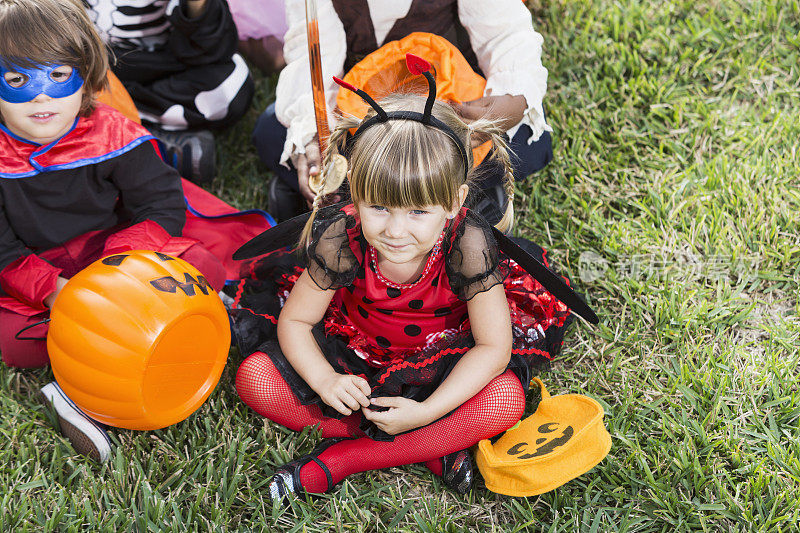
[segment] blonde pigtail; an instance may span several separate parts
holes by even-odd
[[[309,217],[303,228],[297,247],[306,250],[310,243],[313,224],[317,214],[321,197],[321,193],[317,193],[312,204],[312,209]]]
[[[482,139],[491,140],[493,147],[488,157],[492,157],[495,161],[499,162],[503,170],[502,184],[507,198],[507,206],[500,221],[494,226],[499,230],[505,233],[513,226],[514,216],[514,210],[513,205],[515,192],[513,168],[504,130],[499,125],[497,121],[486,119],[479,119],[469,124],[470,136],[475,135]]]
[[[335,157],[339,155],[346,142],[347,136],[349,129],[358,125],[360,121],[352,117],[339,117],[340,119],[337,126],[328,138],[328,145],[323,156],[321,167],[322,181],[313,201],[312,206],[312,212],[303,229],[298,243],[298,247],[306,249],[310,243],[313,224],[322,201],[327,194],[332,191],[327,191],[327,182],[329,178],[329,174],[328,170],[333,163]]]
[[[507,204],[501,220],[494,226],[504,234],[513,227],[514,214],[515,181],[514,179],[513,168],[505,137],[501,135],[492,134],[492,140],[494,148],[493,158],[499,162],[503,169],[503,184],[507,199]]]

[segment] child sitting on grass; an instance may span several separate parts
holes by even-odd
[[[542,64],[542,36],[534,30],[531,12],[521,0],[399,0],[390,2],[331,0],[319,0],[317,9],[322,67],[325,73],[342,76],[372,53],[417,32],[445,37],[474,71],[487,79],[483,97],[460,104],[456,109],[467,122],[489,115],[496,117],[514,154],[511,161],[516,179],[521,180],[544,167],[552,158],[551,128],[544,116],[543,101],[547,87],[547,70]],[[253,140],[261,160],[278,177],[268,184],[269,211],[280,221],[308,210],[305,203],[314,200],[308,178],[321,170],[310,82],[305,10],[303,0],[286,0],[287,30],[284,49],[287,66],[280,73],[275,102],[262,113],[253,131]],[[484,191],[495,209],[481,210],[489,216],[504,210],[505,202],[502,186],[502,169],[490,165],[488,157],[483,164],[485,178],[474,187]],[[325,90],[327,110],[334,111],[338,87],[326,76]],[[365,87],[366,92],[377,98],[372,88]],[[387,64],[387,73],[394,71]]]
[[[243,116],[248,109],[254,93],[254,83],[244,60],[236,51],[238,34],[226,0],[86,0],[85,5],[102,39],[110,46],[115,58],[111,66],[130,94],[147,128],[167,146],[166,160],[177,167],[182,176],[197,183],[211,183],[215,174],[215,140],[210,130],[231,126]],[[263,13],[264,17],[273,17],[272,13]]]
[[[76,0],[0,0],[0,353],[5,364],[16,367],[38,367],[48,364],[45,320],[60,290],[73,275],[104,255],[136,249],[148,249],[178,255],[199,269],[217,291],[226,279],[222,263],[195,240],[181,237],[186,209],[179,175],[159,157],[152,134],[108,106],[94,103],[95,94],[106,85],[107,52],[82,5]],[[104,461],[109,455],[110,443],[103,427],[81,412],[53,381],[40,391],[57,412],[61,428],[78,452]]]
[[[513,173],[500,126],[482,119],[468,126],[449,105],[434,101],[435,87],[428,99],[398,95],[381,101],[363,121],[342,119],[331,136],[325,168],[344,146],[349,128],[358,128],[348,148],[351,203],[320,208],[320,194],[301,240],[307,261],[284,251],[272,253],[252,264],[253,279],[242,283],[236,296],[240,307],[235,326],[243,353],[250,354],[238,370],[236,385],[240,397],[262,416],[296,431],[318,425],[325,440],[314,451],[279,468],[268,485],[270,498],[281,499],[288,494],[323,493],[353,473],[423,462],[457,492],[468,491],[474,476],[469,447],[514,425],[523,413],[526,392],[533,369],[545,364],[558,349],[571,318],[569,309],[499,250],[491,227],[481,216],[462,206],[475,177],[469,148],[472,135],[489,136],[495,143],[494,159],[504,167],[506,193],[513,195]],[[504,230],[512,223],[513,207],[510,201],[498,228]],[[541,259],[544,251],[525,240],[522,246]]]

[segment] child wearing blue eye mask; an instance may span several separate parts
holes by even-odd
[[[71,67],[64,65],[38,65],[32,68],[28,68],[13,66],[9,69],[0,65],[0,73],[3,77],[0,81],[0,98],[9,103],[24,103],[32,100],[40,94],[44,94],[53,98],[62,98],[72,95],[82,88],[84,81],[79,72]]]
[[[67,65],[51,65],[37,64],[30,67],[12,65],[8,67],[0,65],[0,112],[7,132],[20,138],[46,145],[58,139],[72,128],[81,109],[85,92],[83,79],[77,69]]]
[[[217,291],[221,289],[225,279],[223,264],[198,241],[181,235],[186,221],[186,205],[181,181],[176,171],[162,160],[150,132],[110,107],[95,103],[95,94],[106,86],[107,52],[81,3],[73,0],[0,0],[0,353],[5,364],[22,368],[44,366],[49,362],[45,341],[49,308],[69,278],[104,255],[136,249],[149,249],[181,257],[198,268]],[[60,426],[77,451],[103,461],[110,454],[110,442],[104,428],[82,413],[53,381],[41,390],[58,415]]]

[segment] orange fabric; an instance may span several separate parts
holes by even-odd
[[[551,397],[540,380],[534,377],[533,382],[539,384],[542,399],[535,413],[508,430],[493,444],[488,440],[479,441],[476,462],[488,489],[496,493],[514,496],[531,496],[550,491],[588,471],[602,460],[610,452],[611,438],[603,423],[604,409],[594,400],[584,395],[570,394]]]
[[[399,40],[389,42],[357,63],[344,77],[344,81],[362,89],[377,101],[394,92],[411,92],[428,95],[428,84],[423,76],[414,76],[408,70],[406,64],[406,54],[411,53],[432,63],[437,89],[437,99],[457,103],[474,100],[483,97],[486,80],[474,72],[459,50],[443,37],[429,33],[415,32]],[[364,117],[369,107],[356,93],[340,88],[337,97],[337,106],[344,112],[360,118]],[[473,150],[474,165],[478,166],[491,149],[492,142],[488,141]]]
[[[137,123],[141,124],[137,108],[127,91],[119,79],[109,70],[107,74],[109,83],[109,89],[101,91],[97,96],[97,101],[108,105],[116,109],[128,118]]]

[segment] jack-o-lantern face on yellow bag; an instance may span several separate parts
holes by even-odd
[[[531,496],[551,490],[586,472],[602,460],[610,449],[611,439],[603,424],[604,409],[594,400],[583,395],[571,394],[551,397],[540,380],[536,377],[533,381],[539,385],[542,395],[542,399],[535,413],[508,430],[493,444],[487,439],[479,443],[476,461],[487,487],[494,492],[514,496]]]
[[[230,345],[230,328],[226,310],[219,297],[199,271],[183,260],[153,251],[132,251],[99,259],[74,276],[60,292],[53,306],[47,344],[54,375],[68,396],[91,417],[110,426],[141,430],[161,428],[183,420],[199,407],[213,390],[224,368]]]
[[[568,425],[562,428],[562,424],[555,422],[549,422],[538,426],[537,433],[542,436],[534,435],[533,444],[523,441],[519,442],[511,446],[506,453],[510,456],[514,456],[519,459],[527,459],[542,456],[553,451],[557,448],[567,443],[573,435],[574,431],[572,427]]]

